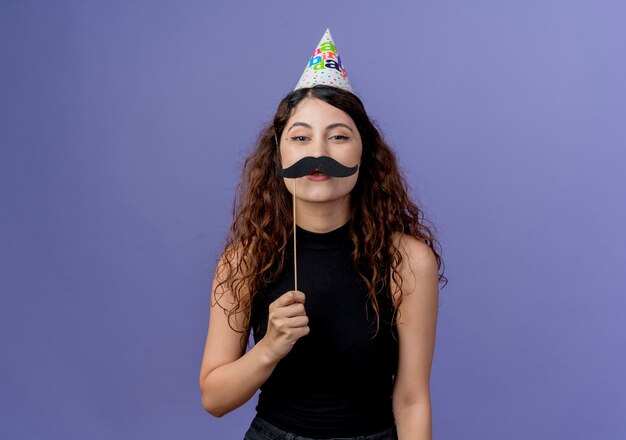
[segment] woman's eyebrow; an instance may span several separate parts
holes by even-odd
[[[335,123],[333,124],[329,124],[331,125],[327,126],[327,130],[329,130],[338,127],[344,127],[348,129],[352,132],[353,132],[352,128],[347,125],[348,124],[342,123]]]
[[[288,132],[292,129],[297,126],[302,126],[311,129],[312,127],[308,124],[304,122],[294,122],[288,130]]]
[[[348,124],[342,123],[334,123],[329,125],[325,128],[328,130],[338,127],[344,127],[353,132],[352,128],[347,125]],[[292,129],[297,126],[302,126],[307,128],[312,129],[311,125],[308,124],[304,122],[294,122],[289,128],[287,131],[288,132]]]

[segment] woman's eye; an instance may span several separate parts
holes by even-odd
[[[294,136],[290,138],[293,141],[303,141],[307,140],[307,137],[305,136]]]
[[[348,136],[340,135],[334,135],[330,138],[337,140],[346,140],[350,138]]]

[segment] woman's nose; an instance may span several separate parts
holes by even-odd
[[[328,156],[328,142],[324,136],[318,136],[312,143],[312,148],[311,155],[315,157]]]

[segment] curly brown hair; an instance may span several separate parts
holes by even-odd
[[[351,194],[349,234],[354,245],[353,264],[367,286],[369,299],[376,313],[377,333],[379,329],[380,313],[377,295],[401,293],[402,278],[398,270],[403,258],[399,249],[394,245],[393,234],[399,232],[412,236],[428,244],[436,257],[438,270],[444,267],[439,251],[440,246],[424,219],[424,214],[409,197],[406,183],[398,167],[395,154],[383,139],[380,131],[369,118],[362,102],[355,94],[332,86],[317,85],[311,88],[302,88],[289,93],[279,104],[273,120],[260,133],[255,148],[245,161],[233,207],[233,219],[216,272],[215,302],[224,310],[232,329],[242,333],[242,350],[246,346],[249,335],[249,316],[253,295],[274,281],[283,269],[285,252],[293,227],[291,195],[276,171],[281,164],[275,137],[280,138],[287,122],[297,105],[306,98],[319,99],[347,113],[353,120],[360,133],[363,148],[359,176]],[[231,318],[244,311],[244,328],[233,328]],[[227,290],[232,296],[228,298],[229,307],[219,304]],[[401,295],[394,309],[394,322],[396,322]],[[437,278],[447,284],[443,271]]]

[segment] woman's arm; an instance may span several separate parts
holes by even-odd
[[[202,363],[200,371],[200,386],[203,408],[213,416],[220,417],[239,407],[248,401],[271,374],[276,364],[268,357],[261,341],[246,353],[247,340],[242,339],[242,334],[235,331],[230,327],[225,313],[221,306],[215,303],[215,290],[217,282],[217,275],[213,282],[208,330]],[[242,312],[230,322],[235,328],[248,334],[246,328],[249,321]],[[232,305],[233,298],[227,291],[220,299],[221,305],[228,308]]]
[[[222,289],[223,285],[219,287],[219,263],[211,294],[210,321],[200,375],[200,385],[203,406],[212,415],[220,417],[247,402],[269,377],[280,360],[286,356],[300,338],[307,335],[310,331],[304,306],[305,293],[297,291],[288,291],[269,304],[267,329],[263,338],[257,342],[251,350],[245,353],[249,335],[250,307],[235,315],[232,324],[239,332],[232,329],[222,307],[215,303],[216,288]],[[228,310],[234,303],[235,299],[229,290],[220,290],[222,305]],[[249,303],[249,295],[243,291],[242,304]]]
[[[402,289],[402,300],[400,305],[397,329],[399,337],[399,362],[393,390],[393,409],[399,440],[432,440],[432,417],[430,397],[430,375],[435,344],[437,316],[438,312],[438,270],[436,258],[428,245],[410,236],[397,234],[395,243],[402,253],[403,260],[399,269],[403,280]]]

